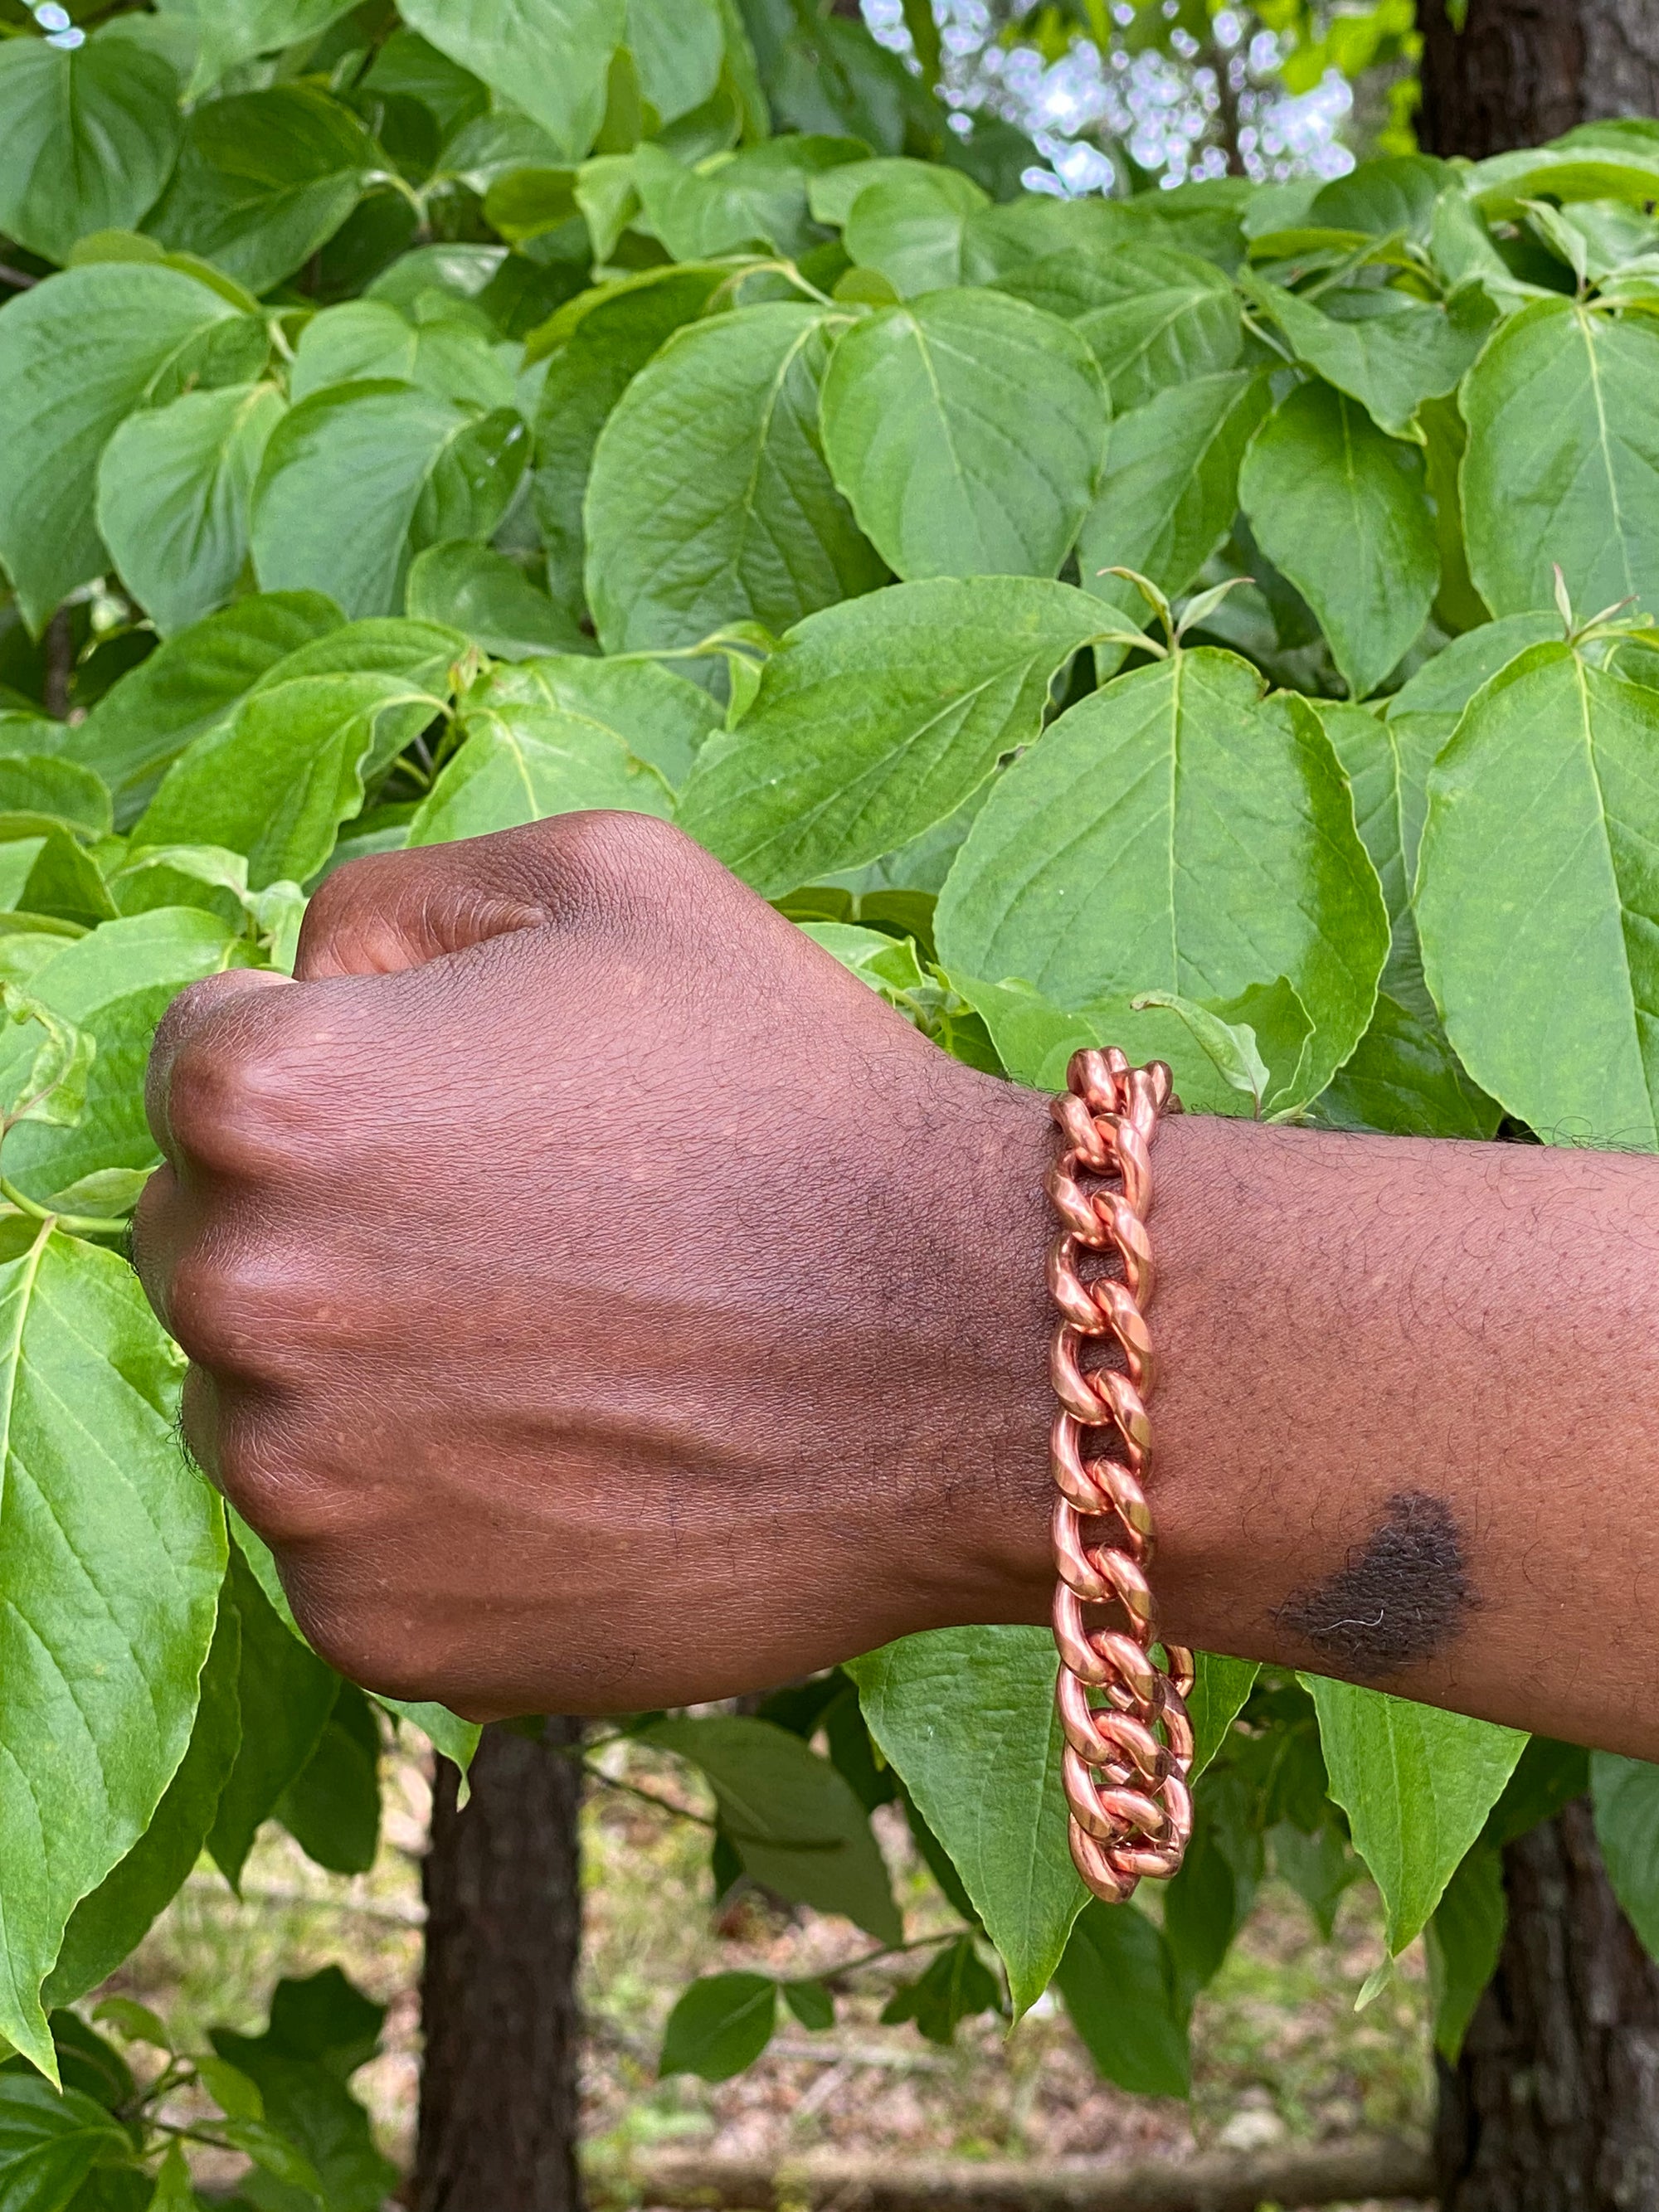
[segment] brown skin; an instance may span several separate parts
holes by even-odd
[[[582,814],[463,845],[356,862],[313,901],[294,984],[237,972],[187,991],[164,1021],[151,1066],[150,1120],[168,1161],[145,1193],[135,1241],[146,1289],[192,1360],[185,1426],[203,1465],[274,1547],[301,1625],[342,1670],[388,1694],[439,1698],[471,1716],[641,1709],[770,1686],[919,1628],[1048,1614],[1045,1114],[1041,1099],[953,1063],[686,839],[647,817]],[[1379,1680],[1376,1665],[1306,1638],[1325,1581],[1358,1561],[1402,1492],[1431,1502],[1459,1556],[1407,1578],[1442,1587],[1437,1627],[1388,1686],[1514,1724],[1658,1757],[1659,1539],[1648,1410],[1659,1396],[1659,1166],[1608,1156],[1346,1137],[1192,1118],[1169,1120],[1158,1138],[1154,1577],[1170,1633],[1204,1647]]]

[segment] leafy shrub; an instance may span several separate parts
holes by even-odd
[[[0,325],[0,550],[15,591],[0,635],[0,1087],[3,1085],[0,1863],[0,2173],[43,2173],[39,2206],[121,2204],[189,2203],[184,2172],[114,2050],[65,2009],[120,1963],[206,1846],[232,1881],[268,1817],[329,1868],[361,1868],[374,1850],[376,1712],[297,1639],[264,1549],[181,1464],[171,1431],[181,1365],[123,1261],[124,1223],[155,1158],[140,1102],[147,1041],[175,991],[227,966],[289,963],[307,890],[340,860],[601,805],[672,816],[951,1052],[1045,1086],[1085,1041],[1168,1057],[1194,1106],[1372,1130],[1656,1142],[1659,639],[1643,617],[1659,580],[1659,126],[1612,125],[1472,167],[1396,156],[1322,188],[1218,182],[1111,203],[1022,194],[1007,133],[958,140],[927,91],[856,25],[771,0],[404,0],[402,15],[327,0],[169,0],[77,33],[0,45],[0,220],[13,241]],[[644,1734],[703,1771],[721,1808],[714,1866],[853,1919],[884,1954],[904,1936],[867,1816],[897,1802],[962,1920],[890,2008],[943,2039],[966,2012],[1027,2007],[1054,1978],[1103,2069],[1136,2090],[1184,2089],[1187,2016],[1273,1865],[1323,1925],[1362,1863],[1383,1893],[1391,1954],[1429,1929],[1443,2048],[1454,2049],[1502,1933],[1496,1848],[1586,1784],[1584,1754],[1376,1692],[1206,1659],[1194,1698],[1206,1767],[1194,1847],[1160,1917],[1083,1903],[1055,1790],[1048,1637],[1008,1627],[916,1637],[736,1719],[658,1719]],[[374,2203],[385,2179],[336,2106],[374,2029],[334,1986],[280,1991],[269,2037],[187,2061],[256,2164],[249,2202]],[[671,2023],[665,2063],[719,2077],[764,2047],[779,1990],[743,1974],[696,1984]],[[1650,1769],[1594,1762],[1607,1858],[1640,1928],[1656,1926]],[[425,1706],[393,1710],[464,1761],[471,1732]],[[809,2028],[833,2017],[833,1989],[781,1987]],[[166,2046],[161,2024],[117,2008],[114,2028]]]

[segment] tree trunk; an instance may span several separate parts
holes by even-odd
[[[578,1823],[582,1776],[570,1749],[580,1741],[580,1723],[553,1718],[539,1739],[513,1726],[486,1729],[471,1771],[471,1803],[458,1813],[455,1770],[441,1761],[423,1883],[428,1919],[422,1994],[425,2045],[413,2203],[416,2212],[580,2212],[581,2196],[577,2158],[579,2021],[575,1981],[581,1935]]]
[[[1443,2068],[1436,2149],[1443,2212],[1659,2212],[1659,1967],[1644,1954],[1607,1881],[1585,1799],[1506,1847],[1503,1859],[1510,1918],[1498,1971],[1478,2005],[1456,2069]]]
[[[1424,42],[1419,138],[1426,151],[1480,158],[1510,149],[1540,144],[1582,123],[1624,116],[1659,114],[1659,0],[1469,0],[1463,29],[1454,30],[1446,0],[1418,0],[1418,20]]]

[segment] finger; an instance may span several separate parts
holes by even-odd
[[[260,969],[232,969],[207,977],[185,989],[172,1002],[157,1027],[146,1073],[145,1109],[152,1136],[163,1152],[177,1165],[177,1152],[168,1120],[167,1102],[173,1067],[180,1048],[209,1018],[226,1007],[230,1002],[272,988],[293,988],[292,979],[274,971]]]

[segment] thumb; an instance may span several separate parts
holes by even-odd
[[[543,895],[550,881],[545,848],[553,842],[551,823],[473,841],[364,857],[337,870],[317,890],[307,908],[297,949],[295,973],[297,981],[392,973],[422,965],[495,937],[544,926],[555,919],[558,899]]]

